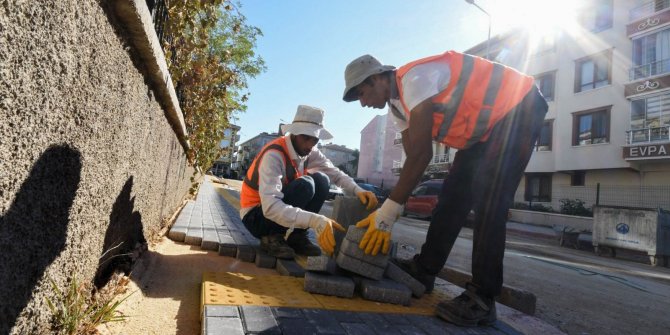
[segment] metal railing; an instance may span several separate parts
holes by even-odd
[[[642,79],[661,74],[670,73],[670,58],[634,67],[629,70],[629,80],[632,81]]]
[[[439,155],[434,155],[432,160],[430,164],[436,164],[449,163],[449,154],[441,154]]]
[[[627,143],[630,144],[646,142],[666,141],[670,141],[670,125],[659,127],[652,127],[630,130],[626,131],[627,135]]]
[[[650,15],[654,14],[654,13],[670,7],[670,0],[656,0],[644,4],[634,8],[629,11],[629,19],[631,22]]]

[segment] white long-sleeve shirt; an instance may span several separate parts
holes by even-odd
[[[286,175],[284,159],[283,154],[275,150],[268,150],[259,163],[259,193],[263,214],[268,219],[285,227],[308,228],[310,220],[319,214],[306,211],[283,202],[282,183],[282,177]],[[307,156],[302,157],[298,156],[291,142],[290,134],[286,134],[285,138],[290,157],[300,175],[305,175],[304,163],[308,160],[307,174],[318,172],[322,172],[330,178],[330,182],[342,188],[346,194],[355,194],[364,190],[357,185],[353,179],[333,165],[331,161],[315,146]],[[240,208],[240,214],[242,218],[254,207]]]

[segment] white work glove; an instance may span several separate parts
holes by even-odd
[[[369,191],[361,191],[357,193],[356,194],[356,195],[363,205],[366,205],[366,210],[370,210],[376,207],[378,203],[376,196],[373,192]]]
[[[402,212],[402,206],[391,199],[386,199],[382,206],[376,211],[371,214],[366,218],[358,222],[355,226],[361,228],[368,227],[358,247],[364,250],[366,254],[377,255],[380,250],[385,254],[389,253],[392,227]]]
[[[329,256],[333,254],[336,243],[334,236],[334,229],[337,229],[343,232],[346,230],[342,226],[335,221],[322,215],[316,214],[310,218],[309,225],[310,228],[314,229],[315,233],[317,237],[317,241],[322,250]]]

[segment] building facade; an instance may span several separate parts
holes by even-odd
[[[670,1],[590,0],[584,2],[578,12],[577,24],[538,38],[530,32],[519,30],[493,38],[490,42],[491,58],[533,76],[549,104],[544,127],[515,198],[516,202],[539,202],[558,210],[565,199],[579,199],[589,206],[596,204],[644,207],[670,207]],[[485,56],[486,41],[465,52]]]
[[[218,143],[221,150],[221,156],[216,159],[210,171],[215,175],[224,175],[229,178],[230,176],[231,169],[235,160],[235,153],[237,152],[237,148],[235,144],[239,139],[238,131],[242,128],[232,124],[224,130],[221,141]]]
[[[271,141],[279,137],[279,133],[271,133],[263,132],[246,141],[239,144],[232,166],[234,171],[236,171],[238,178],[243,178],[252,161],[264,146]]]
[[[357,177],[362,179],[371,184],[387,189],[394,187],[398,180],[398,174],[393,172],[394,165],[402,159],[403,152],[402,145],[397,142],[396,137],[397,132],[390,117],[386,115],[377,115],[365,126],[361,132],[360,152],[359,159]]]
[[[356,172],[354,169],[355,151],[354,149],[347,148],[346,146],[329,143],[330,144],[323,144],[323,145],[319,143],[318,146],[319,150],[337,167],[340,167],[343,171],[351,176],[354,176]]]

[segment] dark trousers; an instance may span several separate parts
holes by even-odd
[[[474,209],[474,227],[472,261],[472,281],[482,295],[493,297],[500,294],[503,280],[503,262],[506,234],[506,223],[509,209],[513,201],[514,196],[541,130],[546,112],[548,108],[546,102],[535,86],[518,106],[494,126],[487,141],[478,143],[467,149],[459,150],[444,182],[428,230],[426,240],[417,259],[418,265],[431,274],[437,274],[443,267],[469,212]]]
[[[330,181],[328,176],[321,172],[317,172],[313,174],[303,176],[292,181],[283,187],[282,192],[284,195],[283,202],[289,205],[300,208],[309,212],[318,213],[324,203],[329,191]],[[263,213],[261,206],[257,206],[245,215],[242,221],[247,229],[254,237],[259,238],[269,235],[281,234],[285,234],[288,228],[280,225],[266,218]],[[294,232],[305,233],[306,229],[295,228]]]

